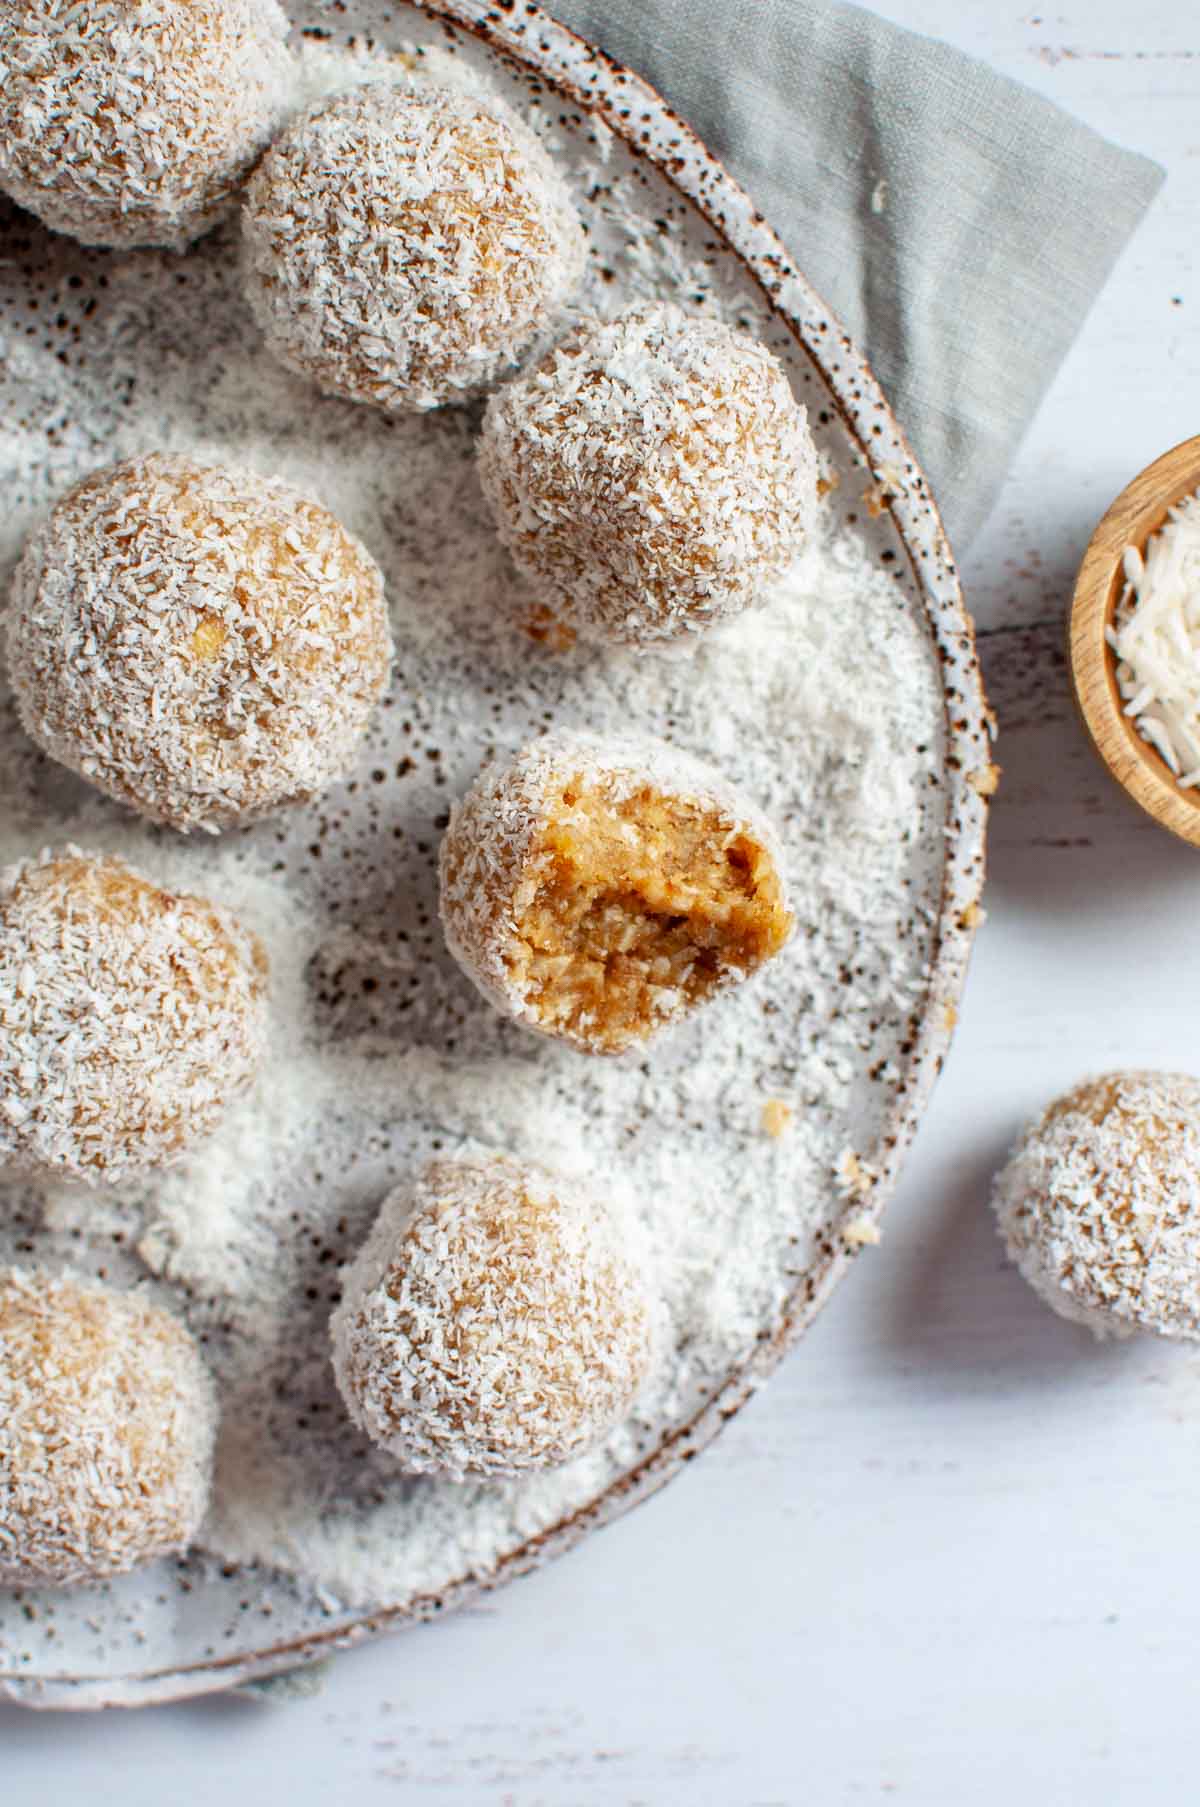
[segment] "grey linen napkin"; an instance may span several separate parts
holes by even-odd
[[[932,484],[952,540],[961,553],[985,518],[1023,433],[1107,275],[1164,179],[1158,165],[1115,146],[1041,97],[948,46],[888,24],[858,7],[825,0],[546,0],[547,11],[650,80],[751,194],[813,286],[838,315],[868,357]]]

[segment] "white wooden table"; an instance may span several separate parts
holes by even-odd
[[[955,1048],[878,1250],[868,1253],[801,1349],[706,1458],[648,1507],[482,1609],[340,1659],[319,1698],[278,1709],[228,1702],[81,1723],[0,1711],[0,1800],[71,1807],[113,1788],[126,1806],[445,1802],[447,1807],[693,1807],[903,1800],[925,1807],[1101,1804],[1169,1807],[1198,1799],[1194,1724],[1200,1581],[1200,1355],[1164,1346],[1102,1347],[1049,1316],[1002,1261],[985,1203],[989,1177],[1023,1117],[1077,1074],[1112,1062],[1200,1067],[1192,967],[1200,859],[1145,824],[1109,788],[1070,719],[1058,657],[1061,613],[1080,550],[1103,507],[1136,469],[1200,424],[1200,18],[1189,0],[1048,0],[1044,13],[1013,0],[886,0],[879,10],[988,59],[1169,168],[1170,183],[1101,299],[1048,400],[965,571],[1003,732],[989,904]]]

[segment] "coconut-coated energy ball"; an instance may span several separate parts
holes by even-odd
[[[742,612],[795,557],[805,541],[816,507],[817,461],[804,410],[794,399],[784,368],[767,348],[716,320],[691,316],[672,303],[635,306],[610,320],[587,320],[529,371],[502,387],[489,401],[479,448],[479,474],[502,537],[547,614],[569,635],[642,647],[685,641]]]
[[[1100,1337],[1146,1330],[1172,1337],[1200,1340],[1200,1081],[1184,1074],[1127,1070],[1088,1080],[1055,1101],[1028,1127],[996,1181],[993,1200],[1010,1258],[1041,1298],[1062,1316],[1090,1327]]]
[[[285,42],[289,22],[275,0],[4,0],[0,17],[0,188],[52,227],[95,247],[186,246],[219,218],[268,140],[285,107],[290,64]]]
[[[22,723],[42,750],[143,815],[181,830],[220,830],[313,797],[347,770],[388,679],[391,645],[380,571],[364,547],[325,510],[280,480],[198,464],[184,456],[152,454],[100,470],[70,490],[31,539],[16,572],[8,621],[8,661]]]
[[[449,950],[489,1001],[523,1026],[565,1040],[585,1053],[618,1054],[641,1043],[756,971],[782,949],[792,930],[778,843],[769,824],[750,800],[705,763],[654,739],[609,741],[593,736],[558,731],[526,746],[511,763],[487,767],[452,816],[440,850],[441,914]]]
[[[643,1276],[607,1210],[578,1183],[497,1153],[431,1162],[413,1185],[390,1194],[367,1241],[344,1277],[343,1300],[332,1318],[335,1375],[348,1408],[359,1427],[412,1471],[456,1479],[509,1477],[563,1463],[599,1442],[629,1412],[647,1376],[652,1354],[654,1314]]]
[[[114,858],[91,857],[70,848],[48,853],[0,874],[0,1161],[19,1169],[68,1180],[114,1183],[169,1164],[216,1127],[229,1101],[250,1084],[262,1056],[266,1033],[267,961],[261,946],[227,911],[203,899],[161,889]]]
[[[188,1547],[208,1507],[217,1414],[215,1388],[193,1338],[170,1314],[138,1297],[94,1283],[13,1267],[0,1272],[0,1585],[55,1585],[99,1580]]]
[[[464,400],[513,362],[578,283],[585,259],[582,230],[562,180],[535,136],[501,105],[428,85],[403,88],[374,84],[317,105],[284,130],[249,184],[243,216],[245,276],[249,301],[274,355],[327,392],[404,413]]]

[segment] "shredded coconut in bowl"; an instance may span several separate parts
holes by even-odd
[[[1117,682],[1126,710],[1142,737],[1159,753],[1184,790],[1200,784],[1200,496],[1188,496],[1170,510],[1167,520],[1142,549],[1127,547],[1123,562],[1125,583],[1108,639],[1117,663]]]
[[[501,105],[426,85],[404,89],[376,83],[317,105],[292,123],[272,148],[249,185],[243,216],[244,262],[248,298],[273,354],[330,393],[400,411],[424,410],[467,398],[512,364],[580,281],[585,253],[580,223],[561,177],[537,139]]]
[[[181,249],[220,219],[283,115],[291,79],[287,19],[276,0],[7,0],[0,16],[0,187],[56,230],[95,246],[165,245]]]

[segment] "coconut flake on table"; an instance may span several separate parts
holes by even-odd
[[[1124,588],[1107,638],[1117,660],[1117,681],[1126,714],[1144,739],[1157,750],[1183,789],[1200,785],[1200,491],[1170,508],[1166,524],[1148,540],[1143,551],[1129,546],[1123,555]]]

